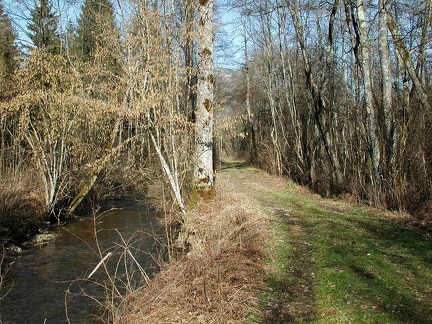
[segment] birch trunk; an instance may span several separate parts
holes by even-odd
[[[213,63],[213,10],[214,0],[200,0],[198,7],[198,65],[197,98],[195,116],[195,157],[194,180],[194,189],[199,196],[205,199],[214,197],[214,181],[213,158],[213,105],[214,97],[213,90],[214,86]]]
[[[181,193],[179,181],[176,172],[172,172],[170,167],[167,161],[163,155],[160,147],[157,143],[156,139],[151,130],[149,133],[152,142],[157,154],[162,167],[167,177],[176,200],[182,213],[182,214],[186,214],[186,209],[184,205]]]

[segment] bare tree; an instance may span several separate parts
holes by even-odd
[[[409,51],[406,47],[404,43],[401,35],[398,29],[398,27],[390,11],[387,9],[386,15],[387,17],[387,24],[390,31],[396,48],[398,52],[400,57],[403,61],[406,67],[411,79],[414,83],[415,89],[422,104],[429,112],[432,111],[432,107],[429,101],[428,95],[414,66],[411,55]],[[426,10],[426,16],[430,16],[431,9],[431,5],[429,0]],[[424,24],[430,24],[430,17],[425,20]],[[421,41],[424,43],[425,39]]]
[[[291,14],[293,23],[295,28],[303,59],[304,65],[304,71],[306,79],[307,87],[313,100],[314,114],[316,125],[320,134],[319,137],[323,142],[326,155],[330,163],[333,173],[335,181],[337,187],[340,187],[342,180],[342,176],[340,172],[340,167],[338,159],[336,155],[330,139],[329,132],[324,124],[323,115],[326,110],[328,105],[326,96],[321,87],[318,86],[316,78],[311,65],[310,60],[306,46],[306,40],[303,26],[298,10],[298,6],[295,2],[287,4]],[[336,2],[333,6],[337,6]],[[330,29],[332,28],[330,24]]]
[[[387,15],[387,0],[379,0],[379,53],[381,66],[382,80],[382,108],[384,120],[384,135],[383,135],[386,173],[385,176],[389,178],[393,176],[392,164],[394,164],[393,157],[394,145],[395,141],[393,137],[394,133],[394,120],[392,112],[393,97],[391,69],[391,58],[388,40]]]

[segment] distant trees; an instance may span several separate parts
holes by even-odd
[[[115,37],[118,33],[116,27],[113,6],[109,0],[85,0],[81,8],[81,13],[78,19],[78,24],[75,37],[74,38],[71,46],[76,55],[84,61],[94,61],[97,50],[109,49],[116,45],[116,41]],[[109,60],[114,60],[114,58],[110,56]]]

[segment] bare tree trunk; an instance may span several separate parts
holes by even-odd
[[[332,169],[335,182],[337,187],[339,188],[342,182],[342,176],[340,172],[340,165],[338,160],[331,145],[328,133],[329,132],[323,128],[321,113],[326,109],[325,95],[317,85],[312,70],[306,48],[303,26],[302,22],[301,22],[297,6],[294,2],[294,4],[288,3],[288,7],[290,11],[296,32],[302,55],[304,62],[304,70],[308,89],[313,100],[315,120],[319,131],[319,136],[324,145],[324,149],[329,160]]]
[[[213,90],[214,86],[213,63],[213,8],[214,0],[201,0],[198,6],[198,69],[197,92],[197,98],[195,118],[195,157],[194,180],[194,189],[198,195],[204,199],[213,197],[215,193],[214,190],[213,148],[213,107],[214,95]]]
[[[185,208],[181,194],[180,186],[178,176],[176,170],[172,171],[167,161],[163,155],[160,146],[158,145],[155,137],[151,130],[150,130],[149,134],[162,167],[167,177],[174,195],[181,212],[186,215],[186,208]]]
[[[393,92],[392,89],[390,55],[388,40],[387,15],[386,6],[387,0],[379,0],[379,52],[381,65],[382,81],[382,108],[384,119],[384,143],[385,165],[385,171],[387,180],[391,186],[393,174],[392,169],[394,145],[394,131],[392,111]]]
[[[373,173],[373,178],[376,185],[381,186],[381,158],[378,139],[376,132],[376,115],[373,97],[373,91],[370,67],[371,62],[369,45],[367,39],[367,30],[365,16],[365,8],[363,0],[357,0],[357,20],[358,26],[357,33],[359,50],[358,53],[358,59],[363,75],[364,94],[367,122],[367,129],[371,147],[371,154]]]
[[[194,62],[194,45],[193,38],[194,14],[196,9],[194,0],[185,0],[184,2],[185,18],[185,37],[184,54],[186,74],[186,85],[184,103],[185,101],[185,111],[188,117],[188,120],[193,121],[194,117],[195,101],[195,93],[196,79],[193,72]]]
[[[257,160],[257,152],[256,143],[255,132],[252,115],[250,101],[250,75],[249,66],[248,43],[247,27],[248,19],[248,15],[249,14],[245,13],[243,22],[244,44],[245,67],[246,79],[246,105],[247,117],[246,126],[247,136],[249,144],[250,154],[249,161],[252,165],[256,164]]]
[[[282,174],[282,154],[280,146],[282,135],[278,126],[277,102],[277,97],[276,92],[277,88],[276,81],[275,65],[274,57],[276,54],[272,37],[272,21],[269,15],[265,12],[261,12],[260,15],[262,17],[260,26],[262,31],[263,45],[262,51],[264,55],[264,58],[262,68],[262,80],[271,114],[270,135],[273,149],[271,153],[274,154],[274,158],[271,158],[271,168],[269,165],[268,169],[280,175]]]
[[[427,53],[426,49],[428,42],[430,36],[428,31],[431,25],[432,15],[432,1],[426,1],[426,5],[422,19],[422,27],[421,40],[419,45],[418,54],[417,68],[416,69],[418,72],[423,85],[427,88]]]
[[[269,71],[267,95],[269,102],[270,109],[272,118],[272,128],[270,134],[273,143],[275,154],[275,159],[277,174],[282,176],[282,156],[281,151],[279,145],[279,134],[277,124],[277,120],[275,102],[273,95],[272,79],[271,72]]]
[[[301,125],[297,109],[297,103],[295,91],[294,78],[291,63],[285,52],[287,42],[285,30],[286,30],[286,11],[281,7],[277,7],[278,27],[279,53],[281,62],[282,76],[285,98],[289,114],[289,118],[294,134],[294,144],[296,156],[296,160],[302,165],[299,166],[301,170],[304,170],[305,160],[301,139]],[[289,142],[284,135],[285,143],[286,144],[290,143]]]
[[[387,10],[387,24],[390,31],[396,48],[408,71],[411,79],[413,81],[415,89],[422,104],[429,113],[432,111],[432,107],[430,103],[429,104],[429,99],[425,89],[417,72],[412,61],[410,53],[407,49],[404,43],[401,35],[398,29],[397,25],[388,9]]]

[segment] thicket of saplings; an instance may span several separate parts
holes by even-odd
[[[28,27],[33,46],[19,53],[14,43],[15,35],[7,16],[1,11],[1,24],[6,35],[2,50],[0,120],[1,127],[0,150],[0,230],[2,237],[12,240],[22,240],[48,220],[58,222],[64,217],[88,212],[98,200],[129,194],[145,194],[149,191],[161,191],[169,174],[173,180],[163,194],[155,196],[170,200],[172,186],[187,193],[190,183],[193,124],[191,120],[191,76],[196,72],[191,59],[173,59],[173,53],[184,52],[183,44],[188,37],[190,47],[196,46],[189,32],[194,16],[189,15],[189,25],[179,24],[177,15],[161,15],[149,4],[143,3],[135,7],[122,7],[124,20],[115,21],[114,9],[110,1],[85,1],[75,30],[59,35],[57,22],[51,1],[35,2]],[[186,15],[185,10],[195,10],[191,2],[175,4],[179,16]]]
[[[16,76],[16,90],[11,98],[2,102],[1,135],[0,225],[2,237],[15,241],[26,239],[47,221],[56,222],[67,216],[87,213],[100,200],[127,195],[144,195],[151,191],[162,191],[166,178],[161,169],[161,159],[174,171],[176,179],[186,192],[191,178],[189,173],[192,148],[192,126],[176,103],[181,100],[184,91],[175,84],[165,84],[166,75],[154,70],[150,87],[139,90],[148,92],[145,97],[132,98],[136,80],[126,78],[139,77],[134,70],[129,76],[115,74],[102,63],[98,66],[71,61],[66,55],[48,53],[44,49],[32,51],[29,57],[24,60]],[[170,200],[170,188],[165,188],[164,198]],[[162,62],[155,68],[171,69]],[[158,192],[152,196],[161,197]],[[163,89],[155,93],[155,88]],[[173,69],[173,75],[179,72]]]

